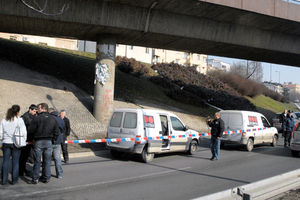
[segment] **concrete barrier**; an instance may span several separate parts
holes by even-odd
[[[283,193],[292,189],[300,187],[300,169],[298,169],[293,171],[279,175],[249,184],[233,188],[227,190],[197,198],[192,200],[213,200],[211,199],[218,200],[261,200],[273,197],[279,194]]]

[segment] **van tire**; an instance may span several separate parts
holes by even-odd
[[[154,154],[152,153],[148,153],[147,146],[143,149],[141,156],[142,160],[144,163],[148,163],[152,161],[154,157]]]
[[[277,147],[278,137],[279,136],[274,135],[272,141],[271,146],[275,147],[276,145]]]
[[[251,138],[249,138],[247,142],[246,147],[247,151],[250,152],[253,150],[254,144],[253,139]]]
[[[291,153],[293,157],[297,157],[299,154],[299,152],[297,151],[291,150]]]
[[[189,146],[188,154],[189,153],[191,155],[195,154],[196,151],[197,153],[198,147],[198,142],[194,140],[192,140]]]

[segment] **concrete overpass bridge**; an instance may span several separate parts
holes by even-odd
[[[112,109],[111,105],[114,85],[114,59],[116,43],[177,50],[260,61],[296,66],[300,66],[300,5],[288,3],[287,1],[293,2],[293,0],[186,0],[69,0],[0,0],[0,32],[7,32],[70,38],[97,41],[97,46],[99,69],[102,69],[106,65],[110,75],[106,82],[101,82],[95,85],[95,98],[94,113],[96,118],[102,121],[108,118]],[[97,103],[100,98],[102,103]]]

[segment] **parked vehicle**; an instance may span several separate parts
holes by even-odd
[[[298,156],[300,151],[300,123],[297,123],[293,131],[290,145],[291,152],[293,156]]]
[[[258,144],[269,143],[273,146],[277,146],[278,136],[278,132],[276,128],[271,126],[266,117],[261,114],[256,112],[244,111],[229,110],[220,111],[221,118],[224,122],[225,126],[225,131],[245,130],[250,129],[257,129],[253,131],[241,133],[237,133],[228,135],[223,135],[221,142],[224,144],[240,144],[245,145],[248,151],[252,151],[254,145]],[[257,130],[259,128],[268,128],[264,130]]]
[[[169,112],[159,110],[139,109],[116,109],[111,118],[107,131],[107,138],[131,138],[136,137],[138,138],[164,136],[175,136],[175,138],[171,138],[160,140],[153,140],[131,141],[107,142],[107,148],[110,149],[112,156],[117,157],[123,152],[139,154],[144,162],[149,162],[153,159],[155,154],[170,152],[185,151],[191,154],[196,153],[200,141],[196,131],[190,129],[175,115]],[[190,134],[196,134],[196,137],[177,137],[180,135],[188,136]]]
[[[282,127],[282,123],[280,119],[280,117],[282,113],[276,113],[274,117],[272,119],[272,126],[276,128],[277,129],[279,133],[282,133],[283,132]]]
[[[300,112],[294,112],[296,118],[294,119],[299,119],[300,121]]]
[[[281,113],[276,113],[276,114],[272,119],[272,126],[276,128],[277,128],[278,132],[278,133],[282,133],[283,132],[282,127],[282,122],[281,124],[280,119]],[[292,113],[293,119],[294,117],[295,124],[299,122],[300,122],[300,112],[296,112]]]

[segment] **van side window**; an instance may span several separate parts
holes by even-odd
[[[110,126],[113,127],[120,127],[121,125],[123,114],[122,112],[115,112],[115,114],[114,112],[110,122]]]
[[[267,120],[268,119],[266,119],[263,117],[261,117],[262,121],[264,127],[271,127],[271,126]]]
[[[185,129],[183,125],[180,121],[180,120],[175,117],[170,117],[172,126],[174,130],[182,131],[186,130]]]
[[[123,124],[123,128],[135,129],[137,126],[137,114],[135,113],[128,112],[124,114],[126,115],[125,116]]]
[[[160,115],[160,118],[162,130],[160,133],[160,134],[164,135],[168,135],[168,121],[167,116],[163,115]]]

